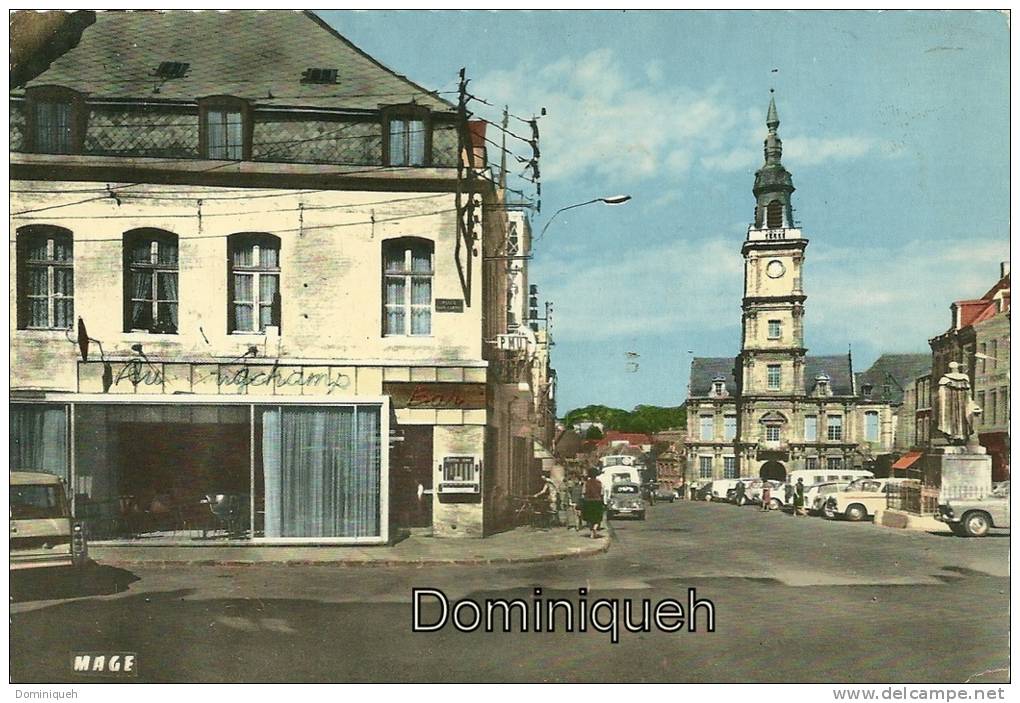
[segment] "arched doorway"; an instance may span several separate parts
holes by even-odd
[[[786,477],[786,471],[784,465],[777,461],[771,460],[764,463],[761,467],[759,476],[763,479],[781,481],[785,481]]]

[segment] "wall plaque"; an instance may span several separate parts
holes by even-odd
[[[447,299],[437,298],[435,301],[435,311],[438,313],[462,313],[464,310],[464,301],[461,299]]]

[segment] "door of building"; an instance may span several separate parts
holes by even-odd
[[[763,464],[760,470],[760,478],[768,480],[785,481],[786,477],[786,471],[784,465],[777,461],[768,461]]]
[[[433,466],[433,426],[396,426],[394,434],[400,440],[392,443],[390,451],[390,513],[392,526],[408,528],[432,526]]]

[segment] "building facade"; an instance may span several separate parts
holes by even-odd
[[[860,393],[850,353],[845,356],[808,356],[804,340],[805,294],[802,275],[808,242],[794,218],[791,196],[794,191],[792,177],[781,162],[782,143],[778,135],[779,121],[774,99],[770,102],[766,122],[769,131],[764,143],[765,164],[755,174],[755,215],[741,249],[744,260],[744,285],[741,352],[735,357],[692,359],[687,404],[688,428],[686,446],[687,470],[694,480],[759,476],[782,480],[795,469],[825,469],[838,473],[839,469],[874,465],[876,455],[887,454],[894,444],[896,399]]]
[[[507,224],[501,191],[486,177],[483,124],[464,124],[454,104],[383,67],[310,13],[96,13],[71,49],[11,91],[11,467],[53,472],[72,485],[76,511],[100,540],[323,542],[386,543],[402,530],[429,529],[438,536],[481,536],[505,526],[512,496],[531,484],[531,428],[506,421],[505,387],[522,394],[511,354],[498,356],[490,340],[507,332],[508,312],[504,268]],[[526,383],[522,406],[534,405]]]
[[[928,341],[932,351],[932,381],[928,385],[927,407],[931,407],[931,394],[937,394],[938,379],[948,371],[950,362],[958,362],[971,380],[972,398],[983,411],[975,419],[974,427],[980,443],[992,458],[993,481],[1008,480],[1009,473],[1010,432],[1009,428],[1010,406],[1009,372],[1010,364],[1010,274],[1008,261],[1000,265],[1000,279],[979,299],[955,301],[951,306],[951,328]],[[918,441],[919,448],[929,446],[939,439],[938,432],[930,427],[925,442]],[[937,423],[938,419],[929,412],[926,417],[930,423]]]

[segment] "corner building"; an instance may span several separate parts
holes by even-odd
[[[808,241],[793,218],[792,195],[795,190],[790,172],[783,166],[778,114],[773,97],[766,118],[768,133],[764,143],[764,165],[756,172],[753,192],[755,199],[754,218],[741,249],[744,260],[741,352],[735,357],[692,359],[687,405],[688,411],[687,461],[689,477],[701,480],[758,476],[782,481],[792,469],[817,469],[831,471],[834,478],[842,468],[872,467],[893,446],[896,406],[895,398],[859,394],[850,353],[845,356],[808,356],[804,340],[805,296],[803,274]]]
[[[230,540],[319,543],[385,543],[401,532],[421,529],[442,537],[479,537],[505,524],[509,495],[523,494],[532,484],[530,429],[505,426],[493,410],[506,386],[518,393],[519,381],[486,343],[508,329],[503,265],[482,263],[504,252],[505,209],[484,173],[484,124],[463,124],[455,105],[377,63],[309,12],[94,12],[71,48],[10,92],[11,193],[11,468],[52,472],[69,482],[75,509],[97,541],[208,543]]]

